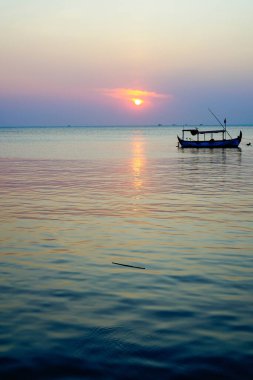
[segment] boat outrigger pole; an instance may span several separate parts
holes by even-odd
[[[222,124],[222,123],[219,119],[212,111],[210,108],[208,108],[209,112],[213,115],[220,125],[222,126],[225,133],[228,133],[229,137],[230,135],[230,138],[232,138],[230,134],[229,133],[230,132],[227,132],[226,127],[226,117],[224,120],[224,124]]]
[[[209,112],[213,115],[218,122],[223,128],[224,129],[226,129],[226,122],[225,121],[226,119],[224,121],[225,123],[223,125],[221,122],[218,117],[214,114],[210,108],[208,108]]]

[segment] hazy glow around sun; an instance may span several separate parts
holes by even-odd
[[[169,94],[165,94],[159,93],[152,91],[143,90],[127,88],[115,88],[111,89],[100,89],[99,91],[108,96],[125,102],[130,103],[137,108],[142,108],[141,105],[145,108],[149,107],[149,105],[155,101],[166,100],[170,99],[173,97]]]

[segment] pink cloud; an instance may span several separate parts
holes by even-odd
[[[110,88],[106,89],[100,89],[99,92],[109,97],[110,97],[121,100],[127,100],[131,101],[134,98],[140,98],[145,100],[158,99],[171,99],[173,95],[169,94],[165,94],[159,93],[152,91],[141,90],[128,88],[115,88],[111,89]]]

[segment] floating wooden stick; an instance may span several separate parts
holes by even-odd
[[[145,269],[147,268],[136,266],[130,265],[114,262],[111,263],[113,264],[122,266],[135,268],[138,269]]]

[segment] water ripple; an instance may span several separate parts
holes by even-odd
[[[133,379],[142,377],[146,379],[252,379],[253,341],[252,315],[253,311],[252,248],[253,244],[252,231],[252,150],[184,151],[175,148],[176,128],[112,128],[18,129],[0,131],[2,146],[0,156],[0,268],[0,376],[4,379]],[[113,261],[145,267],[145,271],[112,265]],[[252,133],[250,128],[245,128],[245,134]]]

